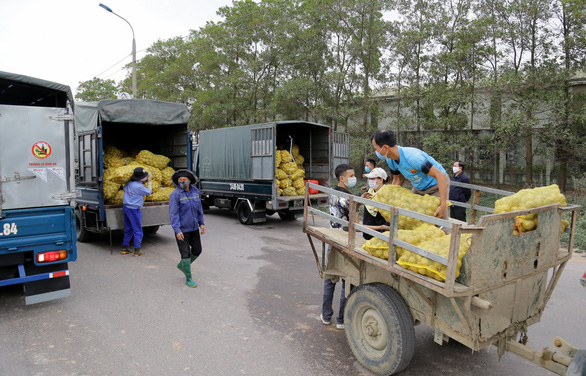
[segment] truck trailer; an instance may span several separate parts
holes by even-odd
[[[211,206],[236,210],[239,221],[247,225],[266,221],[266,215],[277,213],[282,220],[292,220],[303,215],[304,194],[287,195],[280,191],[277,181],[277,150],[292,151],[293,147],[298,147],[298,155],[302,156],[304,162],[300,165],[305,171],[305,180],[324,186],[329,186],[333,168],[340,163],[348,163],[349,155],[349,134],[331,132],[330,126],[304,121],[277,121],[266,123],[200,131],[198,137],[198,143],[194,143],[194,160],[193,169],[199,178],[198,183],[205,209]],[[328,195],[316,192],[309,195],[310,206],[327,205]]]
[[[68,263],[76,260],[75,221],[75,196],[74,135],[72,111],[73,99],[70,88],[64,85],[14,73],[0,72],[0,286],[23,284],[26,304],[33,304],[66,297],[71,294]]]
[[[101,234],[124,229],[124,224],[121,204],[109,204],[105,198],[105,165],[104,152],[106,147],[113,147],[129,152],[133,157],[141,150],[147,150],[153,153],[166,156],[170,159],[169,166],[175,169],[185,169],[191,166],[191,142],[188,129],[189,113],[187,107],[182,104],[152,100],[124,99],[122,100],[102,100],[98,102],[76,103],[75,120],[78,166],[77,186],[78,196],[76,212],[77,230],[77,239],[82,242],[91,240],[93,234]],[[170,224],[168,201],[145,202],[142,212],[142,221],[145,234],[155,233],[161,225]]]

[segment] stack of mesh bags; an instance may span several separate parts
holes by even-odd
[[[133,157],[127,153],[113,146],[106,146],[104,149],[104,196],[106,204],[122,205],[123,201],[123,186],[130,180],[135,168],[141,167],[151,174],[152,187],[153,193],[145,197],[145,201],[155,202],[156,201],[168,201],[170,194],[174,188],[171,177],[175,171],[167,165],[171,159],[163,155],[158,155],[146,150],[142,150]]]
[[[303,156],[299,154],[299,147],[293,143],[293,145],[290,152],[286,150],[276,150],[275,158],[276,162],[276,182],[279,196],[288,196],[303,195],[305,192],[305,184],[304,180],[305,176],[305,171],[302,166],[303,166],[304,160]]]
[[[495,214],[529,209],[554,204],[559,204],[566,207],[566,198],[560,191],[558,185],[554,184],[549,186],[530,189],[523,189],[513,195],[499,199],[495,203]],[[515,219],[514,234],[516,235],[535,230],[538,225],[538,213],[516,216]],[[569,225],[568,220],[562,220],[562,233]]]

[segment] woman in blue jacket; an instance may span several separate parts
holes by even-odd
[[[124,187],[123,204],[123,213],[125,229],[122,246],[122,254],[129,254],[134,253],[134,256],[142,256],[141,245],[143,237],[142,220],[142,214],[141,209],[143,206],[144,196],[152,195],[152,183],[150,179],[150,174],[142,167],[135,168],[130,180]],[[128,248],[132,237],[134,242],[134,252]],[[144,187],[143,182],[147,182],[147,187]]]
[[[170,220],[176,236],[177,243],[181,257],[181,262],[176,266],[185,274],[186,280],[186,284],[190,287],[197,287],[197,284],[193,281],[191,271],[191,265],[201,253],[202,249],[200,235],[205,234],[205,229],[202,204],[199,191],[194,185],[196,182],[196,176],[189,170],[178,170],[172,175],[172,180],[177,187],[171,194],[169,200]]]

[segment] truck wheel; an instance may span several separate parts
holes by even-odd
[[[391,375],[401,371],[407,367],[413,357],[415,336],[412,317],[410,312],[401,296],[388,285],[374,284],[361,285],[354,290],[348,299],[345,309],[345,326],[347,340],[354,355],[361,364],[377,375]]]
[[[76,211],[76,237],[78,242],[87,242],[91,240],[93,234],[88,231],[85,227],[83,227],[80,215],[78,211]]]
[[[154,234],[158,231],[160,226],[156,225],[155,226],[151,226],[143,227],[143,233],[146,234]]]
[[[253,222],[253,215],[249,205],[246,201],[242,201],[238,204],[237,211],[238,218],[240,222],[241,223],[245,225],[251,225]]]
[[[278,214],[281,219],[281,220],[290,221],[296,220],[295,214],[292,212],[278,212]]]

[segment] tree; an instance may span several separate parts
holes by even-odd
[[[105,99],[116,99],[118,90],[114,80],[110,79],[106,79],[106,80],[95,77],[93,79],[86,81],[80,83],[76,91],[76,95],[75,96],[76,100],[87,102],[93,101],[97,101]]]

